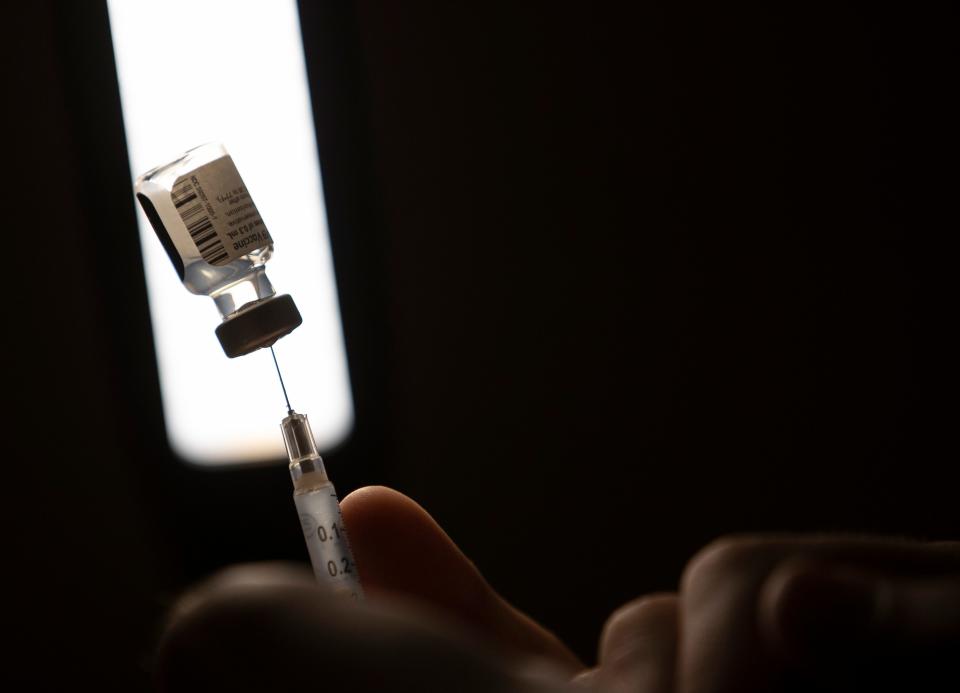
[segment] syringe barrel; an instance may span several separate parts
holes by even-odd
[[[335,489],[328,480],[325,484],[314,485],[307,491],[295,491],[294,497],[312,566],[318,583],[329,586],[333,591],[358,599],[363,599],[363,593],[343,522]]]
[[[311,561],[317,581],[336,591],[362,600],[363,594],[358,575],[343,523],[336,491],[326,474],[322,459],[318,453],[312,432],[306,416],[292,412],[280,423],[290,463],[289,467],[294,486],[294,498]]]

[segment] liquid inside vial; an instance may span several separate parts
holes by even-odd
[[[191,150],[172,162],[149,171],[137,179],[135,189],[139,201],[186,288],[193,293],[212,297],[224,319],[249,304],[274,296],[275,291],[263,270],[274,249],[272,239],[229,154],[221,144],[207,144]]]

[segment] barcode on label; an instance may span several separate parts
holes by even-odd
[[[177,209],[190,235],[203,259],[211,265],[216,265],[230,258],[208,215],[203,203],[189,178],[181,178],[173,187],[171,195],[173,203]]]

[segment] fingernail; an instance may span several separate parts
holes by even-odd
[[[878,590],[876,582],[864,576],[827,569],[792,574],[784,583],[776,603],[776,621],[781,638],[789,648],[807,654],[816,653],[829,654],[862,642],[875,626],[878,618]]]

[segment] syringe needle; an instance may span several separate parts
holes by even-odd
[[[288,414],[293,414],[293,410],[290,404],[289,400],[282,376],[273,346],[271,346],[270,349],[278,376],[285,400],[288,411]]]

